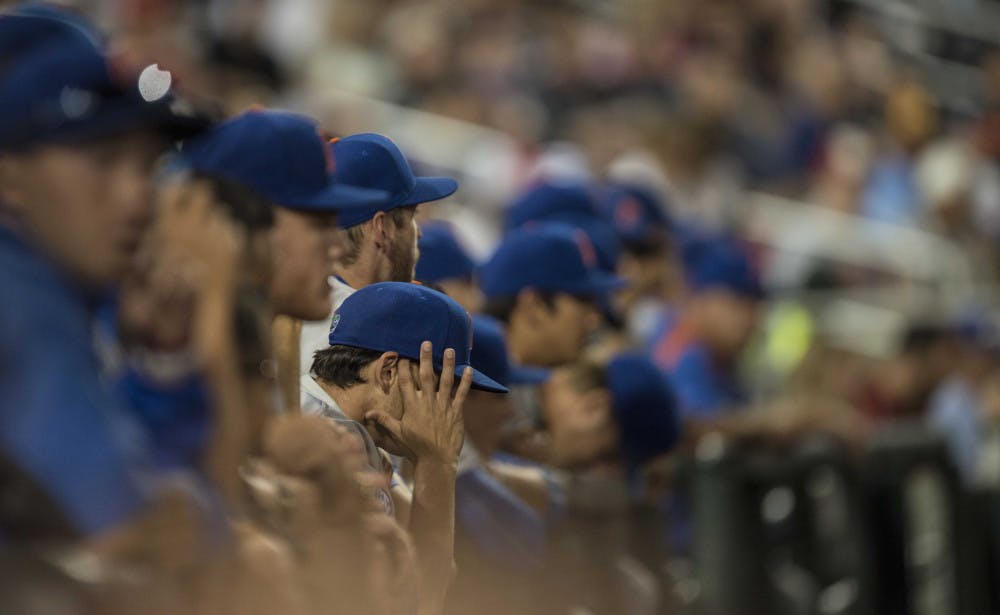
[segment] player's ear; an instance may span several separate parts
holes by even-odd
[[[389,245],[389,239],[387,227],[387,217],[385,212],[379,211],[370,220],[365,223],[368,225],[367,231],[371,233],[376,245],[382,249],[387,249]]]
[[[383,393],[387,394],[398,383],[398,370],[402,367],[398,353],[392,352],[385,352],[375,361],[375,368],[372,376],[375,384]]]

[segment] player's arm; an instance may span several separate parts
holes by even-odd
[[[421,572],[420,615],[432,615],[442,612],[446,595],[454,575],[455,484],[457,473],[457,461],[464,437],[462,406],[472,382],[472,368],[467,368],[453,396],[455,353],[451,348],[445,351],[439,384],[435,382],[431,343],[425,342],[421,347],[419,370],[415,377],[411,361],[400,360],[398,375],[404,403],[403,419],[397,419],[385,413],[373,412],[365,417],[396,444],[414,464],[413,492],[409,528],[413,536]]]

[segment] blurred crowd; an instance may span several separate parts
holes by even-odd
[[[89,0],[58,5],[7,3],[0,17],[0,541],[0,613],[350,613],[839,614],[1000,612],[1000,507],[1000,324],[995,287],[1000,243],[1000,42],[849,0],[422,1],[366,0]],[[960,92],[940,77],[942,68],[969,76]]]

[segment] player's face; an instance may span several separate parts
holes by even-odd
[[[580,390],[573,382],[569,370],[563,368],[554,370],[549,379],[541,388],[542,414],[550,440],[551,461],[561,467],[570,466],[591,461],[614,447],[617,435],[611,419],[610,397],[604,389]]]
[[[271,287],[271,298],[278,313],[306,320],[320,320],[328,317],[332,309],[328,279],[331,274],[338,237],[334,215],[327,213],[307,213],[276,207],[275,224],[273,237],[274,269]]]
[[[464,406],[463,417],[466,433],[473,444],[484,454],[496,450],[500,440],[503,427],[513,415],[512,403],[508,395],[472,389],[469,393]]]
[[[740,353],[745,348],[756,328],[758,320],[758,303],[752,299],[746,298],[725,290],[712,290],[701,297],[698,304],[708,321],[712,323],[709,333],[711,338],[709,342],[715,351],[723,356],[732,357]]]
[[[388,255],[390,270],[387,281],[409,282],[414,279],[416,263],[419,257],[418,243],[420,235],[419,227],[416,221],[416,207],[402,209],[403,223],[392,231],[394,234],[391,241]]]
[[[590,335],[600,325],[600,318],[597,308],[592,301],[561,293],[556,295],[552,306],[540,305],[536,313],[534,332],[533,357],[522,357],[525,364],[547,367],[563,365],[576,360],[584,349]]]
[[[29,152],[8,158],[3,165],[2,198],[11,214],[13,224],[42,247],[48,255],[67,269],[83,284],[92,287],[102,287],[118,283],[130,267],[149,221],[153,202],[152,169],[167,145],[161,136],[150,133],[133,132],[123,135],[82,144],[39,147]]]

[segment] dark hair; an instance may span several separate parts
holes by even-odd
[[[249,233],[268,229],[274,226],[274,207],[270,200],[242,184],[225,178],[196,173],[193,178],[208,182],[220,206],[224,209],[231,219]]]
[[[378,351],[341,345],[335,345],[315,352],[310,372],[315,378],[340,388],[346,388],[366,382],[361,375],[362,370],[380,357],[383,353]]]
[[[517,304],[518,294],[506,295],[489,298],[485,301],[482,312],[504,323],[509,323],[511,315]],[[554,291],[543,290],[535,292],[550,311],[555,310],[555,302],[557,295],[562,294],[558,291]]]

